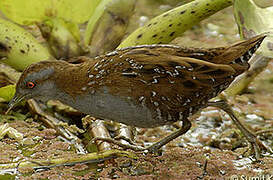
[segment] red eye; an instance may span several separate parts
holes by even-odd
[[[31,89],[35,87],[35,83],[29,81],[29,82],[26,83],[27,88],[30,88]]]

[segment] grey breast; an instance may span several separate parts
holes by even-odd
[[[122,123],[132,126],[150,128],[148,127],[153,127],[158,126],[158,120],[152,116],[152,113],[147,107],[137,104],[129,97],[113,96],[115,95],[110,94],[106,87],[101,91],[97,91],[93,93],[88,93],[81,96],[77,96],[73,101],[69,100],[66,101],[67,98],[62,97],[61,101],[82,112],[90,115],[94,117],[109,120],[111,120]]]

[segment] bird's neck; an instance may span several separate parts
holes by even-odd
[[[59,96],[66,95],[73,97],[71,98],[76,98],[76,96],[85,94],[86,92],[86,88],[88,81],[88,72],[91,67],[95,65],[95,61],[90,60],[90,61],[85,62],[80,64],[71,64],[65,63],[64,66],[59,69],[56,70],[54,80],[56,84],[57,89]]]

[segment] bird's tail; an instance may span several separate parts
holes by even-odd
[[[219,61],[214,63],[220,63],[227,64],[233,67],[239,74],[245,71],[249,68],[249,64],[248,62],[256,51],[260,46],[267,34],[264,33],[251,38],[250,39],[241,41],[231,45],[225,49],[225,51],[221,54],[215,57],[213,57]]]

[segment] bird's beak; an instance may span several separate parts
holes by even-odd
[[[9,103],[8,106],[8,110],[5,112],[6,116],[13,107],[14,107],[20,102],[24,99],[25,99],[25,96],[24,95],[20,95],[16,93]]]

